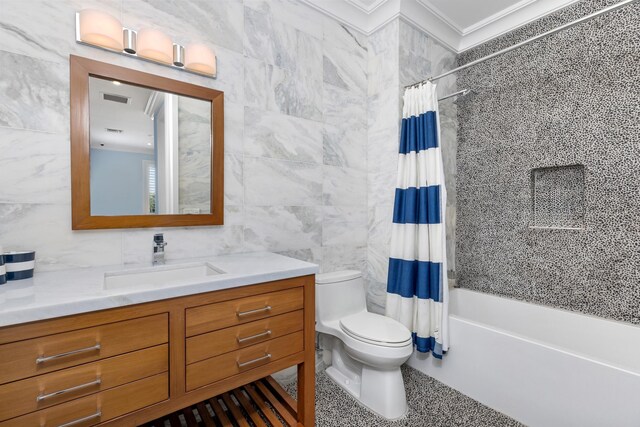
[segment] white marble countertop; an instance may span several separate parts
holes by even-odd
[[[153,268],[148,265],[129,265],[107,266],[48,272],[36,272],[33,278],[17,281],[11,281],[4,285],[0,285],[0,327],[69,315],[89,312],[224,289],[318,273],[318,265],[267,252],[236,254],[194,259],[167,261],[166,266],[175,266],[186,264],[208,262],[224,273],[197,279],[186,280],[170,284],[151,285],[114,289],[105,289],[104,281],[105,273],[118,273],[133,270]]]

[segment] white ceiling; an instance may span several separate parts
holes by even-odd
[[[433,11],[437,12],[452,25],[463,32],[467,28],[471,27],[479,22],[481,22],[494,15],[502,13],[519,4],[531,3],[531,1],[525,2],[514,0],[493,0],[489,1],[467,0],[419,0],[423,5]]]
[[[113,81],[91,77],[89,86],[90,110],[90,144],[92,148],[119,151],[128,151],[146,153],[153,153],[154,149],[153,142],[153,122],[149,116],[145,114],[145,107],[153,91],[148,89],[123,83],[119,85],[114,84]],[[125,104],[104,100],[103,94],[121,95],[129,98],[129,103]],[[120,133],[110,132],[106,129],[117,129],[123,131]]]
[[[452,50],[458,53],[506,33],[529,22],[533,21],[579,0],[302,0],[309,5],[365,34],[371,34],[395,18],[401,17],[423,30]]]

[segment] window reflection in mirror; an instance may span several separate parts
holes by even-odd
[[[90,181],[91,215],[112,216],[129,215],[180,214],[211,214],[211,102],[91,76],[89,80],[90,140]]]

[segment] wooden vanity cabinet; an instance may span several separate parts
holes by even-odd
[[[314,275],[300,277],[176,298],[0,328],[0,427],[92,426],[136,426],[254,381],[291,366],[298,366],[297,426],[314,426],[315,315],[314,310]]]

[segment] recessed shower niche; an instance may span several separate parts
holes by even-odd
[[[537,168],[532,170],[531,175],[532,207],[532,219],[530,227],[537,228],[584,229],[585,202],[585,190],[584,165],[569,165],[564,166]]]

